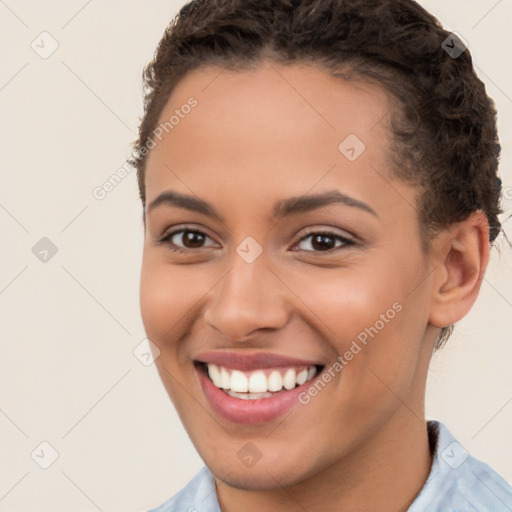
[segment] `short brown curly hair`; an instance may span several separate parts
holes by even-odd
[[[477,210],[485,211],[490,229],[490,242],[494,241],[502,228],[497,215],[503,212],[500,205],[501,181],[497,175],[500,147],[497,132],[495,106],[475,72],[470,52],[459,45],[460,55],[447,51],[446,42],[453,48],[457,39],[444,29],[438,20],[413,0],[195,0],[185,5],[169,25],[158,45],[153,59],[144,69],[144,113],[130,162],[137,170],[140,198],[145,206],[145,164],[148,152],[147,144],[172,91],[186,73],[203,65],[214,65],[240,71],[256,65],[265,57],[284,64],[297,62],[320,65],[332,74],[347,80],[364,81],[380,85],[397,99],[397,104],[391,116],[393,174],[411,184],[421,186],[422,192],[417,208],[424,250],[428,252],[432,238],[438,231],[464,219]],[[442,329],[436,341],[436,350],[444,344],[453,330],[453,325]]]

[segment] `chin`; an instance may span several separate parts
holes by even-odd
[[[249,491],[271,491],[297,484],[306,479],[306,475],[297,474],[297,468],[287,467],[277,467],[267,464],[265,465],[261,462],[254,467],[245,469],[245,468],[220,467],[216,464],[207,466],[215,477],[231,487],[242,490]]]
[[[213,452],[208,449],[208,455],[199,449],[198,452],[205,464],[213,475],[222,482],[234,488],[250,491],[266,491],[277,490],[283,487],[294,486],[312,477],[318,469],[317,461],[312,461],[304,456],[303,452],[291,453],[284,445],[282,453],[266,448],[261,458],[251,466],[247,466],[240,460],[235,451],[229,448],[220,452]],[[226,456],[230,451],[234,456]],[[272,454],[267,458],[266,454]]]

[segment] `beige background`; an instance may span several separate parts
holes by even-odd
[[[160,504],[183,486],[202,466],[159,380],[154,365],[145,366],[132,353],[145,336],[139,312],[138,292],[143,234],[135,173],[129,175],[100,202],[91,193],[123,165],[134,139],[142,105],[140,74],[168,22],[183,2],[164,1],[48,0],[0,0],[0,103],[1,113],[0,236],[0,511],[143,511]],[[501,257],[495,250],[480,296],[472,312],[459,325],[447,348],[433,360],[428,389],[428,416],[445,422],[469,452],[484,460],[512,482],[512,391],[510,363],[512,359],[512,250],[500,236]],[[512,207],[512,68],[506,48],[512,47],[512,2],[508,0],[427,0],[420,2],[468,41],[480,75],[497,104],[503,152],[501,171],[507,195],[504,205],[510,215]],[[59,251],[44,264],[31,251],[42,237],[48,237]],[[45,30],[58,43],[58,49],[45,60],[31,48],[32,40],[39,52],[51,50],[51,37],[38,35]],[[59,456],[47,470],[39,466],[51,462],[52,450],[42,441],[47,441]],[[512,240],[512,218],[505,225]]]

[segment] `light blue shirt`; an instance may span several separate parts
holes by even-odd
[[[427,481],[407,512],[512,512],[512,487],[488,465],[469,455],[457,441],[444,424],[437,421],[428,421],[428,430],[431,446],[435,446],[432,467]],[[147,512],[220,512],[220,508],[217,500],[213,475],[205,465],[186,486],[159,507]]]

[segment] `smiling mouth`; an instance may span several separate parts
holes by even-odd
[[[324,365],[305,365],[256,369],[249,371],[243,371],[222,366],[217,364],[195,361],[194,365],[200,371],[212,382],[215,387],[232,397],[244,400],[254,400],[268,398],[284,393],[313,380],[323,369]]]

